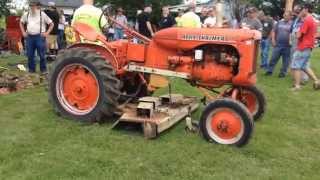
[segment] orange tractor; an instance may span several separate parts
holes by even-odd
[[[59,53],[49,73],[49,99],[58,114],[66,118],[84,122],[96,122],[108,117],[121,113],[121,104],[139,98],[150,95],[148,85],[151,75],[158,75],[171,77],[182,78],[194,86],[214,92],[216,88],[228,87],[221,91],[217,98],[209,102],[202,113],[199,125],[200,131],[206,140],[220,144],[241,146],[246,144],[250,138],[254,127],[254,120],[260,119],[265,111],[265,99],[263,94],[255,87],[258,46],[260,38],[258,32],[249,30],[215,29],[171,28],[157,32],[151,40],[124,26],[128,39],[111,42],[107,42],[105,36],[95,31],[87,25],[79,23],[74,25],[77,42],[64,51]],[[133,38],[139,39],[139,44],[133,42]],[[153,129],[160,128],[152,125]],[[157,102],[153,101],[155,106]]]

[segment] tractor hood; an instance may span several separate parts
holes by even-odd
[[[168,28],[157,32],[153,38],[154,42],[161,46],[172,49],[190,49],[203,44],[235,44],[244,42],[250,40],[261,40],[261,32],[253,30],[239,29],[231,29],[215,28],[211,29],[207,28]]]

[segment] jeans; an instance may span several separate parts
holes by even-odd
[[[47,70],[45,55],[46,51],[46,39],[39,34],[40,35],[28,35],[27,40],[27,48],[28,64],[29,72],[33,73],[36,72],[36,67],[35,54],[36,49],[38,54],[40,58],[40,68],[41,72],[46,72]]]
[[[64,30],[58,30],[57,38],[58,48],[60,50],[64,48]]]
[[[123,29],[115,28],[114,40],[119,40],[124,38],[124,34]]]
[[[270,47],[270,39],[268,38],[263,38],[261,41],[261,67],[263,68],[267,68],[268,66],[269,53]]]
[[[290,64],[291,54],[291,47],[287,47],[275,46],[272,53],[272,57],[269,64],[268,71],[270,73],[272,73],[281,56],[282,56],[282,67],[280,71],[280,74],[285,75],[287,74],[288,68]]]

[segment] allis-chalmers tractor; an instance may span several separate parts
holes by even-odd
[[[200,131],[206,140],[220,144],[241,146],[246,144],[250,138],[254,127],[254,120],[260,119],[265,111],[265,99],[262,93],[255,87],[258,45],[261,35],[256,31],[237,29],[218,29],[169,28],[156,33],[152,40],[126,27],[124,27],[129,39],[112,42],[107,42],[105,36],[97,32],[85,24],[77,23],[74,28],[77,39],[77,43],[60,53],[57,58],[49,73],[49,99],[57,112],[63,117],[83,122],[96,122],[108,117],[121,113],[122,104],[140,98],[150,95],[148,87],[150,76],[157,75],[182,78],[194,86],[214,92],[219,88],[220,92],[217,98],[208,102],[201,116],[199,124]],[[163,128],[145,119],[144,128],[153,130]],[[152,100],[153,104],[151,108],[159,105],[158,100]],[[139,39],[139,43],[134,43],[133,39]],[[142,104],[142,110],[149,104]]]

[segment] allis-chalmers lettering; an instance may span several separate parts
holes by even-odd
[[[224,41],[226,40],[225,36],[208,35],[193,35],[185,34],[187,35],[183,35],[182,39],[185,40],[190,40],[205,41]]]

